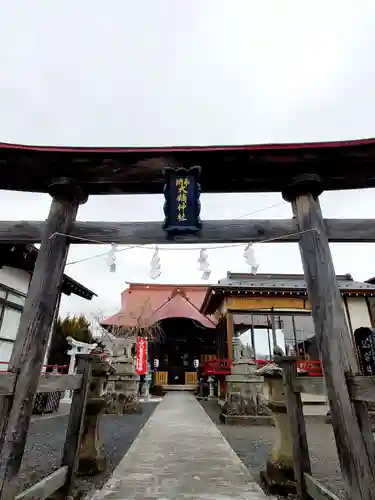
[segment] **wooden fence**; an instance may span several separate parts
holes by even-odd
[[[37,393],[46,393],[56,391],[72,390],[73,394],[61,465],[56,471],[16,496],[9,493],[7,485],[3,485],[0,495],[0,500],[44,500],[57,491],[61,500],[67,499],[71,493],[74,479],[78,465],[78,456],[83,430],[83,424],[91,375],[91,367],[88,355],[78,355],[77,373],[66,375],[44,373],[40,375]],[[17,375],[10,372],[1,372],[0,377],[0,402],[4,403],[5,399],[13,396]]]
[[[298,499],[301,500],[340,500],[337,496],[326,488],[315,478],[312,475],[306,431],[305,420],[301,397],[301,393],[305,392],[322,394],[322,385],[313,387],[307,377],[297,377],[296,362],[295,358],[281,357],[276,359],[278,364],[283,368],[283,378],[287,408],[293,442],[293,460]],[[347,381],[350,397],[353,402],[360,402],[375,403],[375,376],[348,376]],[[368,420],[368,414],[361,417]],[[367,437],[372,440],[372,435]]]

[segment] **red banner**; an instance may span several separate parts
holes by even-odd
[[[136,360],[136,373],[140,375],[143,375],[147,373],[147,341],[146,339],[142,337],[138,337],[137,339]]]

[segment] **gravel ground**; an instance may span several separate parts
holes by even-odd
[[[259,475],[260,471],[265,469],[266,462],[271,453],[274,437],[275,428],[266,426],[253,426],[243,427],[220,424],[219,419],[220,406],[214,401],[200,401],[203,407],[222,433],[230,445],[247,467],[251,469],[255,480],[259,480]],[[323,423],[307,419],[307,429],[309,449],[313,475],[318,479],[329,489],[341,498],[343,498],[342,481],[335,445],[333,432],[331,426]]]
[[[17,493],[34,484],[48,475],[60,466],[62,453],[65,438],[68,416],[59,416],[52,418],[41,418],[32,422],[20,473],[17,482]],[[77,479],[77,490],[85,494],[92,489],[98,489],[102,487],[127,451],[130,446],[139,433],[141,429],[156,408],[157,403],[146,403],[142,405],[143,414],[133,414],[121,416],[103,415],[100,424],[100,436],[106,454],[108,458],[108,465],[105,473],[92,477],[82,477]]]

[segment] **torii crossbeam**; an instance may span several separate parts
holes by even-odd
[[[69,231],[69,242],[75,244],[93,243],[134,245],[187,243],[196,244],[240,243],[273,241],[279,243],[297,242],[301,239],[296,219],[266,219],[242,220],[234,219],[232,220],[214,220],[204,221],[201,231],[197,234],[191,234],[185,233],[177,235],[173,238],[168,238],[162,227],[162,221],[142,222],[115,222],[103,221],[87,222],[79,221],[73,222]],[[328,240],[333,243],[357,242],[366,243],[375,243],[375,219],[324,219]],[[0,221],[0,243],[29,243],[33,244],[40,243],[46,228],[46,221]]]

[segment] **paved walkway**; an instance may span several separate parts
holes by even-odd
[[[91,500],[246,500],[270,500],[255,482],[249,471],[240,460],[192,394],[179,392],[167,394],[144,427],[104,488],[92,496]]]

